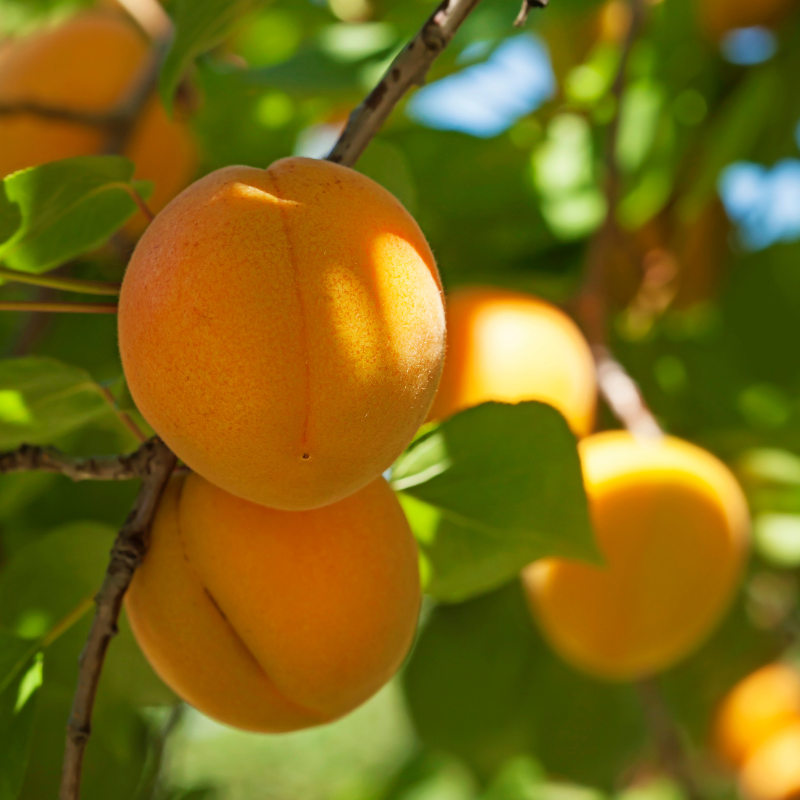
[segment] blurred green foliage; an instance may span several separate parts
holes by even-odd
[[[553,464],[565,470],[557,495],[520,483],[499,494],[487,478],[550,446],[536,434],[547,413],[530,409],[506,421],[492,420],[460,435],[469,413],[417,440],[395,471],[433,576],[418,641],[401,678],[349,717],[326,727],[282,737],[260,737],[224,728],[179,705],[141,658],[124,619],[104,673],[86,767],[85,800],[598,800],[674,800],[680,791],[657,776],[655,753],[636,690],[580,676],[551,653],[534,627],[513,574],[525,560],[541,554],[537,533],[569,504],[576,549],[586,555],[585,506],[575,481],[574,444],[560,418],[550,428]],[[777,53],[759,64],[733,64],[699,24],[699,0],[666,0],[651,6],[648,27],[631,54],[628,88],[621,102],[617,159],[623,186],[617,216],[626,234],[606,266],[614,348],[666,430],[707,447],[733,466],[748,494],[755,521],[754,552],[736,602],[722,625],[697,653],[662,677],[663,696],[696,761],[707,766],[713,712],[724,692],[751,670],[796,646],[800,525],[800,240],[750,251],[721,208],[717,185],[726,166],[743,159],[768,167],[800,156],[800,17],[791,15],[776,29]],[[566,303],[580,286],[587,242],[603,218],[604,140],[616,108],[610,90],[621,52],[613,15],[601,0],[554,0],[546,11],[532,14],[525,31],[547,42],[558,87],[553,98],[489,139],[413,123],[402,102],[357,167],[392,191],[414,213],[435,251],[446,288],[481,282],[526,290]],[[274,0],[270,3],[176,0],[164,4],[177,22],[177,36],[161,85],[168,99],[186,75],[196,97],[191,123],[202,149],[200,174],[232,162],[263,166],[294,151],[322,155],[345,118],[433,8],[429,0]],[[0,490],[0,800],[42,800],[56,796],[64,734],[92,597],[99,584],[114,531],[125,520],[136,485],[75,483],[50,474],[3,476]],[[129,411],[145,431],[121,379],[113,317],[0,314],[0,439],[5,449],[25,441],[50,443],[76,454],[127,452],[137,444],[118,412]],[[120,280],[132,243],[115,230],[133,209],[117,186],[116,202],[85,206],[23,255],[10,255],[9,242],[21,241],[21,211],[8,189],[0,199],[0,255],[10,267],[102,280]],[[484,0],[433,68],[431,82],[481,61],[519,32],[511,28],[519,0]],[[57,21],[93,0],[0,0],[0,34],[14,36]],[[39,171],[38,202],[45,208],[59,184],[80,185],[67,162]],[[53,292],[9,282],[0,287],[3,300],[52,300]],[[733,797],[733,781],[710,766],[704,788],[707,797]],[[121,159],[96,159],[111,170],[93,188],[131,180]],[[446,481],[472,469],[465,489]],[[447,460],[460,448],[468,452],[454,467]],[[604,410],[600,426],[617,425]],[[426,445],[437,458],[419,459]],[[430,480],[413,483],[424,468]]]

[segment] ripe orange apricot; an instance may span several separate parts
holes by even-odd
[[[146,62],[148,48],[145,40],[133,27],[114,15],[103,13],[87,13],[73,18],[62,25],[16,41],[0,51],[0,103],[29,102],[77,111],[102,113],[111,110],[132,86]],[[148,103],[135,127],[124,153],[137,164],[136,177],[154,181],[155,187],[148,204],[156,212],[189,182],[197,164],[196,146],[185,124],[169,120],[158,98],[154,96]],[[20,169],[69,157],[102,153],[105,134],[96,127],[29,114],[0,116],[0,178]],[[134,226],[141,229],[144,221],[137,221]]]
[[[774,663],[761,668],[746,677],[731,690],[724,700],[717,715],[715,726],[716,749],[725,760],[733,765],[739,765],[769,738],[783,728],[795,722],[800,722],[800,671],[786,663]]]
[[[763,25],[773,25],[779,22],[789,14],[797,5],[797,0],[760,0],[756,3],[752,3],[747,0],[700,0],[700,11],[703,24],[710,35],[716,38],[720,37],[730,30],[739,28]]]
[[[375,693],[399,667],[412,643],[421,599],[416,546],[402,510],[387,482],[381,477],[354,495],[322,509],[303,512],[282,512],[241,500],[194,475],[172,479],[159,506],[152,531],[150,548],[130,587],[125,604],[135,636],[157,673],[176,693],[203,712],[227,724],[254,731],[281,732],[323,723],[347,713]]]
[[[748,535],[748,512],[743,493],[728,469],[710,454],[686,442],[670,437],[649,441],[637,440],[624,431],[613,431],[590,436],[579,443],[585,485],[598,544],[607,566],[598,567],[563,559],[544,559],[526,568],[523,577],[531,608],[552,645],[566,660],[592,674],[614,680],[634,680],[660,671],[679,661],[703,640],[725,609],[733,593],[746,551]]]
[[[596,401],[595,369],[591,352],[579,329],[569,317],[550,304],[530,295],[498,289],[477,287],[457,290],[449,294],[447,300],[448,350],[440,387],[429,416],[433,419],[443,419],[461,410],[488,401],[515,402],[526,400],[539,400],[555,406],[565,417],[577,436],[587,435],[593,427]]]
[[[800,795],[800,720],[783,728],[764,742],[744,763],[739,779],[740,795],[748,800],[796,800]]]
[[[429,248],[415,221],[392,195],[371,180],[348,168],[313,159],[285,158],[266,169],[227,167],[204,177],[178,196],[152,223],[136,247],[124,280],[119,304],[119,337],[123,366],[133,398],[149,423],[191,468],[231,493],[275,508],[302,510],[340,500],[373,480],[392,464],[425,419],[438,383],[444,352],[444,309],[437,269]]]

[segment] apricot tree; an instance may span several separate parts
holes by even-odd
[[[297,773],[371,709],[403,730],[375,785],[319,783],[312,797],[511,799],[566,791],[789,800],[800,787],[796,666],[799,449],[793,342],[798,332],[795,225],[798,23],[795,4],[665,0],[441,0],[200,0],[0,0],[0,304],[4,351],[0,366],[0,798],[183,800],[271,794],[273,778],[249,764],[257,789],[238,791],[216,773],[202,738],[236,736],[207,718],[253,734],[234,740],[277,753],[283,742],[306,742]],[[194,755],[196,776],[182,774],[171,748]],[[378,746],[375,719],[362,746]]]

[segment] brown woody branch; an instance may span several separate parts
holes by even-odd
[[[0,311],[55,313],[78,313],[111,314],[117,313],[117,303],[85,303],[63,302],[31,301],[0,301]]]
[[[91,731],[91,718],[98,685],[108,645],[117,632],[117,623],[123,600],[134,573],[145,555],[148,535],[162,493],[176,464],[176,457],[157,437],[139,449],[145,453],[144,462],[139,465],[142,477],[142,485],[130,515],[118,534],[112,548],[110,562],[102,585],[96,599],[96,612],[87,641],[80,657],[78,683],[67,728],[67,738],[59,800],[79,800],[82,765],[86,747]]]
[[[85,125],[104,130],[106,137],[104,151],[109,154],[121,153],[130,137],[142,110],[155,89],[161,64],[169,44],[169,37],[165,36],[154,41],[147,61],[133,85],[121,102],[107,112],[95,112],[69,108],[51,106],[34,101],[24,99],[0,104],[0,116],[31,115],[53,120]]]
[[[638,681],[637,687],[645,716],[645,720],[656,748],[661,767],[676,780],[688,800],[701,800],[702,795],[687,761],[685,749],[679,732],[669,711],[658,683],[654,678]]]
[[[653,438],[664,434],[646,403],[636,383],[612,354],[606,343],[607,317],[605,268],[612,255],[614,247],[624,234],[617,223],[617,207],[621,192],[621,180],[617,158],[621,104],[626,86],[627,71],[631,52],[643,30],[646,19],[646,0],[629,0],[631,19],[612,90],[616,110],[608,131],[605,150],[605,193],[607,208],[603,223],[589,244],[585,282],[578,300],[578,310],[594,355],[599,389],[614,415],[635,437]],[[658,684],[653,678],[638,681],[637,686],[648,727],[662,767],[678,784],[688,800],[699,800],[700,794],[679,732],[665,703]]]
[[[514,27],[521,27],[525,24],[530,13],[535,8],[546,8],[550,0],[522,0],[522,5],[519,13],[514,22]]]
[[[615,103],[616,112],[609,125],[604,153],[606,213],[603,222],[589,244],[584,283],[577,301],[578,313],[595,357],[598,385],[602,395],[612,412],[626,429],[638,437],[657,437],[662,435],[661,428],[646,403],[637,385],[607,347],[606,265],[610,261],[616,244],[624,234],[620,231],[616,214],[621,191],[621,180],[617,158],[617,149],[619,137],[620,109],[625,89],[627,70],[632,49],[642,32],[646,17],[645,0],[630,0],[631,19],[611,93]]]
[[[80,459],[65,455],[55,448],[43,446],[23,445],[12,451],[0,453],[0,474],[28,471],[40,471],[61,474],[75,481],[93,480],[106,481],[129,480],[145,477],[148,473],[155,451],[164,444],[150,439],[132,454],[109,457],[99,457]]]
[[[628,431],[638,438],[658,438],[664,434],[646,403],[636,383],[604,345],[593,345],[592,350],[594,357],[599,391],[614,415]]]
[[[148,533],[162,492],[176,465],[176,456],[157,438],[148,442],[126,461],[118,459],[77,462],[46,448],[24,448],[6,455],[9,472],[36,468],[65,474],[75,479],[141,477],[143,482],[132,512],[116,539],[105,579],[96,600],[97,612],[80,663],[78,684],[69,721],[59,800],[79,800],[83,757],[90,733],[92,711],[106,650],[114,634],[123,599],[135,571],[146,553]],[[444,0],[418,35],[397,58],[376,88],[351,116],[346,128],[329,157],[334,162],[349,166],[353,165],[403,94],[414,84],[422,81],[432,62],[450,41],[458,27],[480,0]],[[129,109],[146,101],[149,91],[145,91],[148,81],[142,81],[137,101],[131,96]],[[154,84],[163,51],[152,60],[149,79]]]
[[[481,0],[443,0],[424,24],[418,33],[396,57],[381,80],[364,100],[351,114],[344,130],[328,156],[327,160],[347,166],[353,166],[404,94],[413,86],[422,84],[433,62],[449,43],[462,23]]]

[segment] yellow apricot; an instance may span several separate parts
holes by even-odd
[[[594,675],[615,680],[633,680],[659,672],[681,660],[703,640],[725,610],[734,591],[747,548],[749,517],[743,493],[728,469],[712,455],[684,441],[670,437],[649,441],[636,440],[627,432],[615,431],[590,436],[579,443],[585,485],[597,541],[606,563],[603,568],[563,559],[544,559],[525,569],[523,578],[532,610],[553,647],[568,661]]]
[[[796,800],[800,795],[800,720],[783,728],[764,742],[744,763],[739,779],[740,795],[747,800]]]
[[[488,401],[513,402],[537,400],[551,404],[564,415],[576,435],[587,435],[593,427],[596,401],[596,383],[592,354],[579,329],[569,317],[550,304],[530,295],[498,289],[477,287],[453,291],[447,298],[448,351],[439,389],[429,419],[443,419],[461,410]]]
[[[117,16],[96,12],[76,16],[60,26],[15,41],[0,51],[0,103],[29,102],[77,111],[102,113],[113,109],[135,82],[147,60],[148,46],[143,37],[131,26]],[[137,163],[136,177],[154,181],[154,191],[149,201],[150,208],[157,212],[188,183],[198,164],[195,144],[184,123],[169,120],[158,98],[154,96],[147,104],[123,153]],[[14,114],[0,117],[0,178],[21,169],[64,158],[102,153],[104,145],[103,130],[83,124],[47,118],[33,114]],[[145,221],[136,219],[132,227],[141,230]]]
[[[797,0],[758,0],[758,2],[749,2],[749,0],[700,0],[700,13],[704,27],[711,36],[718,38],[730,30],[738,28],[766,25],[774,25],[786,17],[797,5]]]
[[[354,495],[322,509],[302,512],[277,511],[237,498],[194,475],[172,479],[159,506],[152,530],[150,549],[136,573],[126,599],[126,609],[138,643],[160,677],[181,697],[208,715],[233,726],[255,731],[281,732],[323,723],[349,712],[376,692],[397,670],[412,643],[421,599],[416,546],[402,510],[387,482],[380,477]]]
[[[379,476],[400,454],[424,420],[436,390],[444,352],[444,311],[438,274],[432,254],[415,221],[391,194],[354,170],[318,160],[289,157],[266,169],[227,167],[204,177],[179,195],[148,228],[134,252],[123,283],[119,309],[119,337],[123,366],[132,395],[148,422],[193,470],[238,496],[276,508],[300,510],[321,506],[345,497]]]
[[[800,721],[800,671],[785,663],[774,663],[761,668],[746,677],[731,690],[724,700],[717,715],[715,726],[716,751],[731,765],[739,765],[770,737],[789,724]]]

